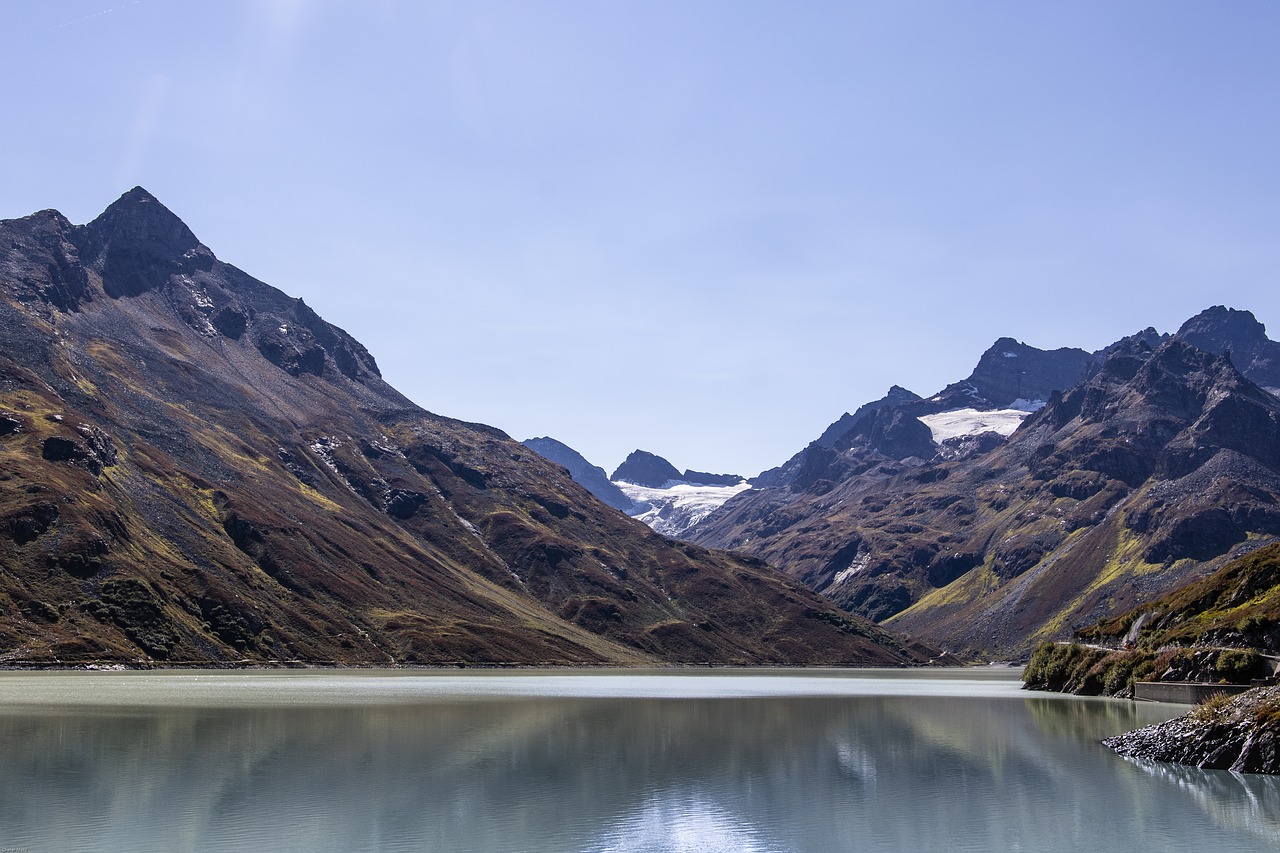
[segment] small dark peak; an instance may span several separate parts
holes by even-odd
[[[930,412],[970,407],[982,410],[1009,407],[1023,407],[1029,404],[1047,400],[1054,391],[1065,391],[1080,382],[1094,362],[1094,356],[1084,350],[1073,348],[1042,350],[1007,337],[1001,337],[985,351],[969,377],[965,380],[948,386],[928,401]]]
[[[903,408],[890,406],[878,409],[860,422],[835,446],[840,452],[860,445],[897,460],[902,460],[914,457],[927,460],[935,456],[936,450],[931,430],[917,417]]]
[[[638,449],[631,453],[609,478],[613,481],[621,481],[652,488],[659,488],[670,481],[682,480],[681,472],[663,457]]]
[[[1126,382],[1134,378],[1142,367],[1151,357],[1156,348],[1162,344],[1164,339],[1157,336],[1158,343],[1154,343],[1144,332],[1124,338],[1101,351],[1104,357],[1099,372],[1100,377],[1105,381],[1114,382]]]
[[[142,187],[134,187],[106,208],[102,214],[88,224],[87,229],[103,242],[118,241],[136,245],[147,245],[178,254],[200,247],[199,241],[184,222]]]
[[[694,485],[709,486],[735,486],[747,479],[737,474],[719,474],[686,469],[681,478],[686,482]]]
[[[38,211],[27,216],[12,220],[7,220],[4,224],[21,224],[27,229],[43,232],[68,233],[73,230],[74,226],[60,211],[51,208]]]
[[[1238,375],[1225,357],[1214,355],[1175,338],[1160,346],[1139,370],[1130,384],[1155,412],[1189,422],[1194,420],[1199,416],[1211,387],[1219,380],[1221,371],[1228,371],[1238,382]]]
[[[4,290],[20,302],[30,305],[46,305],[59,311],[69,313],[78,311],[82,302],[89,301],[88,282],[74,239],[77,229],[57,210],[44,210],[26,217],[0,222],[0,267],[5,270]]]
[[[1155,380],[1162,376],[1184,378],[1194,374],[1214,373],[1229,366],[1230,361],[1223,356],[1214,354],[1175,337],[1163,344],[1151,354],[1137,378],[1139,382]]]
[[[1280,344],[1267,338],[1265,326],[1249,311],[1232,309],[1222,306],[1214,306],[1189,319],[1177,332],[1176,337],[1215,355],[1227,355],[1238,370],[1256,384],[1269,389],[1280,389]]]
[[[846,413],[823,432],[815,442],[819,447],[835,447],[855,426],[873,413],[883,408],[919,402],[922,398],[910,391],[895,384],[889,390],[885,396],[879,399],[862,405],[852,414]]]
[[[1187,321],[1177,332],[1176,336],[1200,348],[1219,355],[1229,349],[1239,348],[1243,345],[1254,344],[1267,340],[1265,327],[1249,310],[1238,310],[1219,305],[1209,308]]]
[[[138,295],[165,285],[172,275],[210,269],[215,258],[180,219],[143,188],[135,187],[112,204],[78,234],[81,254],[87,264],[99,268],[107,294],[113,298]]]
[[[1147,327],[1147,328],[1129,337],[1145,343],[1153,350],[1169,339],[1170,335],[1160,333],[1153,327]]]
[[[1153,327],[1148,327],[1138,332],[1127,336],[1094,353],[1093,357],[1098,367],[1101,367],[1112,354],[1120,350],[1144,346],[1148,352],[1153,351],[1173,336],[1159,332]]]

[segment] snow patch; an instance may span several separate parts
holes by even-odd
[[[870,554],[866,554],[858,557],[845,569],[839,572],[834,578],[831,585],[832,587],[839,586],[855,575],[865,571],[870,562]]]
[[[1002,354],[1004,358],[1017,358],[1019,354],[1012,352],[1007,351]]]
[[[1038,399],[1036,400],[1030,400],[1023,398],[1019,398],[1010,405],[1011,409],[1019,410],[1029,413],[1033,413],[1038,411],[1047,405],[1047,401]]]
[[[957,410],[922,416],[918,419],[931,430],[934,442],[940,444],[948,439],[993,432],[1006,437],[1012,434],[1030,412],[1017,409],[1005,409],[990,411],[980,411],[969,407]]]
[[[716,486],[694,485],[678,481],[670,481],[661,488],[644,487],[623,481],[613,482],[634,504],[628,513],[660,533],[670,536],[678,536],[709,515],[734,496],[751,487],[745,480],[733,486]]]

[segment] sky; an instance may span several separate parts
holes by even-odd
[[[994,339],[1006,335],[1040,348],[1098,348],[1150,325],[1167,332],[1211,304],[1251,310],[1280,335],[1280,4],[1269,1],[863,2],[716,0],[218,0],[0,0],[0,68],[8,81],[0,137],[0,219],[52,208],[83,224],[135,184],[149,189],[221,258],[306,303],[367,345],[392,385],[432,412],[497,426],[518,439],[551,435],[610,472],[636,447],[662,455],[679,468],[751,475],[785,461],[840,416],[898,384],[926,396],[967,375]]]

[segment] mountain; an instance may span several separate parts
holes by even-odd
[[[1095,359],[1093,355],[1081,349],[1064,348],[1048,351],[1038,349],[1004,336],[999,339],[984,353],[968,378],[947,387],[929,400],[931,412],[965,408],[986,409],[1033,409],[1044,403],[1054,391],[1064,391],[1079,382]]]
[[[563,466],[567,469],[573,480],[583,486],[601,501],[624,512],[630,511],[633,503],[615,484],[610,481],[602,468],[593,465],[574,449],[550,437],[526,439],[522,443],[544,458]]]
[[[857,425],[874,412],[887,407],[900,407],[906,404],[920,402],[922,398],[907,389],[894,384],[883,398],[861,405],[853,414],[845,413],[824,431],[813,443],[821,447],[833,447]]]
[[[1251,312],[1233,309],[1222,306],[1213,306],[1187,321],[1176,333],[1177,337],[1199,348],[1217,355],[1228,355],[1234,364],[1245,376],[1274,394],[1280,394],[1280,343],[1267,339],[1265,326],[1256,320]]]
[[[841,454],[860,444],[898,460],[914,457],[927,461],[938,455],[953,457],[991,448],[995,443],[990,436],[976,442],[970,437],[990,433],[1007,437],[1026,415],[1042,406],[1054,391],[1062,391],[1078,383],[1099,361],[1099,356],[1074,347],[1043,351],[1007,337],[998,339],[981,357],[970,375],[926,399],[894,384],[884,398],[862,405],[853,414],[845,413],[804,449],[777,468],[767,470],[751,481],[758,488],[786,487],[802,479],[806,485],[819,480],[837,480],[848,471],[839,461]],[[917,420],[929,428],[920,430]]]
[[[732,474],[716,474],[686,469],[683,474],[664,458],[642,450],[636,450],[629,455],[613,474],[613,484],[622,491],[631,502],[629,513],[656,531],[666,536],[679,537],[735,495],[747,488],[745,478]]]
[[[596,500],[561,468],[491,427],[444,418],[421,409],[384,382],[366,347],[304,305],[215,257],[180,220],[142,188],[134,188],[88,225],[76,226],[54,210],[0,224],[0,663],[36,665],[120,661],[220,664],[279,662],[378,664],[460,662],[649,663],[659,662],[901,664],[921,661],[930,652],[849,615],[762,563],[667,540]]]
[[[739,549],[779,566],[850,610],[954,649],[1009,656],[1024,654],[1037,640],[1056,638],[1201,576],[1228,559],[1280,537],[1280,400],[1244,377],[1227,358],[1192,346],[1180,337],[1154,340],[1145,331],[1108,348],[1105,362],[1065,393],[1055,393],[1006,440],[996,436],[970,453],[922,459],[906,415],[914,404],[882,408],[834,447],[809,451],[811,465],[784,488],[767,488],[740,494],[686,535],[700,544]],[[892,443],[883,441],[896,427],[905,433]]]
[[[629,454],[613,473],[609,480],[616,482],[620,481],[653,488],[662,488],[666,483],[681,480],[681,472],[665,459],[649,452],[637,449]]]
[[[907,404],[920,402],[922,398],[907,389],[894,385],[884,397],[861,406],[852,414],[846,412],[834,422],[816,439],[782,465],[765,471],[749,482],[757,488],[773,488],[791,485],[801,478],[812,480],[815,472],[821,470],[838,455],[837,445],[844,446],[845,439],[865,421],[881,409],[898,409]]]

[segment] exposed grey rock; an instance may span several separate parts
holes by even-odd
[[[680,471],[665,459],[649,452],[637,449],[630,454],[611,476],[610,480],[630,482],[636,485],[659,488],[670,481],[683,479]]]
[[[1260,687],[1246,692],[1222,704],[1210,702],[1177,719],[1139,729],[1104,740],[1106,746],[1127,757],[1189,765],[1207,769],[1227,769],[1235,772],[1280,774],[1280,687]]]

